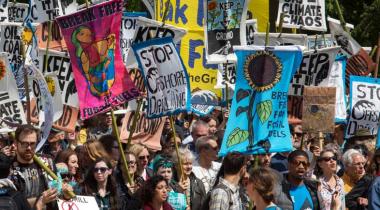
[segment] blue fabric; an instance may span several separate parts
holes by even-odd
[[[265,208],[264,210],[281,210],[281,208],[277,206],[273,205],[275,206],[270,206]]]
[[[311,196],[305,185],[300,185],[302,186],[295,187],[290,189],[290,193],[293,203],[294,210],[309,210],[313,209],[313,204]]]
[[[276,152],[286,152],[292,150],[292,146],[287,114],[287,95],[291,78],[300,65],[302,58],[302,50],[296,46],[279,46],[267,51],[271,58],[265,61],[253,58],[263,58],[259,56],[264,52],[264,47],[255,46],[235,47],[234,49],[238,59],[237,68],[237,80],[229,118],[221,148],[219,155],[224,156],[228,153],[234,151],[247,154],[259,154],[267,152],[273,153]],[[277,66],[277,70],[272,70],[276,68],[262,68],[264,63],[270,66]],[[258,88],[261,79],[265,85],[261,85],[262,88]],[[264,148],[270,149],[268,151]]]

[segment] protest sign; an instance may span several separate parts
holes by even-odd
[[[10,2],[8,4],[8,21],[11,22],[22,22],[28,17],[29,11],[29,5],[24,3],[20,3]],[[33,18],[36,17],[35,11],[33,8],[29,16]]]
[[[67,48],[66,44],[64,40],[59,27],[56,21],[53,21],[52,24],[50,35],[49,49],[60,51],[66,50]],[[46,49],[48,37],[48,22],[43,22],[45,23],[42,23],[37,26],[36,35],[38,42],[38,48],[41,48]]]
[[[79,109],[71,106],[65,105],[63,105],[63,111],[62,115],[60,119],[54,122],[53,127],[53,128],[71,133],[75,131],[75,127],[78,119],[79,113]]]
[[[63,113],[62,91],[60,89],[58,79],[56,74],[54,73],[44,74],[45,80],[49,89],[49,91],[52,97],[53,107],[54,114],[53,119],[53,121],[56,121],[60,119]]]
[[[38,23],[42,23],[48,21],[52,21],[57,17],[63,15],[62,8],[60,0],[30,0],[29,10],[32,14],[32,9],[34,14],[38,14],[36,16],[32,17],[31,16],[30,17],[31,13],[28,18],[33,22]]]
[[[181,28],[176,27],[168,24],[164,24],[160,22],[143,17],[138,17],[136,21],[136,27],[134,35],[132,40],[132,44],[137,44],[154,38],[171,37],[173,38],[174,43],[180,42],[182,37],[186,34],[186,30]],[[127,59],[127,68],[137,68],[137,62],[134,53],[129,53]]]
[[[205,116],[210,114],[215,108],[215,106],[209,105],[193,104],[191,104],[191,111],[197,115],[200,116]]]
[[[217,83],[215,86],[216,89],[226,88],[226,83],[228,86],[228,87],[234,90],[235,89],[236,77],[236,64],[234,63],[228,63],[224,64],[219,64],[218,67],[217,79]]]
[[[139,67],[142,71],[147,91],[148,108],[147,115],[148,118],[152,118],[175,114],[186,111],[190,111],[190,91],[188,75],[171,37],[164,37],[166,38],[154,39],[140,43],[132,46],[139,64]]]
[[[330,73],[330,69],[334,62],[337,54],[340,49],[339,47],[333,47],[331,48],[326,48],[315,50],[305,52],[300,66],[298,70],[295,75],[294,75],[290,85],[289,95],[303,96],[303,86],[319,86],[321,82],[327,78]]]
[[[132,44],[133,38],[135,34],[136,28],[136,21],[139,16],[146,16],[146,12],[138,12],[140,13],[134,12],[135,13],[124,12],[122,18],[121,28],[120,43],[120,48],[122,53],[123,59],[124,64],[127,64],[127,59],[130,48]]]
[[[374,71],[375,65],[376,65],[365,50],[352,38],[350,34],[344,31],[339,21],[328,17],[329,26],[331,33],[337,44],[341,46],[343,52],[348,58],[346,68],[346,86],[348,91],[350,82],[349,80],[350,75],[365,76]]]
[[[277,46],[266,52],[264,46],[240,46],[234,48],[238,58],[237,71],[237,80],[229,118],[219,155],[224,156],[229,152],[236,151],[247,154],[253,154],[291,151],[292,145],[287,116],[287,102],[289,83],[293,75],[301,63],[302,57],[302,49],[298,46]]]
[[[12,123],[19,124],[25,124],[26,122],[23,107],[20,101],[17,91],[17,87],[16,82],[12,73],[11,67],[10,67],[6,53],[0,53],[0,133],[14,130],[15,128],[11,127],[2,121],[5,120]]]
[[[8,22],[8,0],[0,0],[0,22]]]
[[[323,36],[319,35],[309,36],[307,38],[307,49],[310,50],[320,49],[328,47],[332,47],[335,46],[334,41],[331,35],[332,34],[324,34]]]
[[[294,45],[298,45],[306,47],[307,45],[307,35],[305,34],[291,34],[281,33],[281,35],[278,33],[270,33],[269,36],[269,42],[266,46],[279,46]],[[265,45],[265,39],[266,33],[256,32],[258,33],[254,33],[254,45],[258,45],[263,46]]]
[[[139,92],[133,84],[123,64],[120,51],[119,42],[122,11],[123,6],[121,0],[113,0],[95,5],[75,13],[57,18],[58,23],[64,36],[69,52],[77,90],[78,94],[81,117],[83,119],[87,119],[97,114],[108,111],[112,107],[126,102],[138,96]]]
[[[327,31],[325,15],[325,0],[300,0],[294,1],[284,0],[280,0],[278,9],[277,18],[276,24],[279,25],[282,13],[284,14],[283,23],[283,28],[298,28],[308,30]]]
[[[335,108],[336,98],[335,100],[336,92],[336,87],[304,87],[303,104],[303,108],[302,131],[309,133],[316,133],[320,132],[325,133],[334,133],[335,125]]]
[[[41,140],[36,147],[36,151],[42,148],[48,137],[53,124],[54,111],[53,108],[53,100],[51,95],[47,84],[44,77],[40,71],[33,65],[25,65],[24,70],[27,71],[28,76],[29,80],[29,87],[33,94],[36,99],[36,107],[40,114],[43,113],[43,121],[41,120],[40,124],[42,133]]]
[[[154,19],[155,15],[155,0],[142,0],[142,1],[146,7],[149,12],[151,19]]]
[[[257,25],[257,20],[255,19],[249,19],[251,20],[246,20],[246,45],[253,45],[254,41],[254,36],[255,32],[258,32]]]
[[[246,25],[245,23],[247,11],[247,5],[248,1],[244,0],[235,0],[231,1],[219,0],[205,0],[204,8],[205,20],[204,31],[206,42],[206,55],[207,63],[214,64],[223,63],[227,60],[231,60],[233,52],[232,50],[232,46],[242,45],[246,45]]]
[[[348,138],[352,137],[358,129],[367,129],[372,135],[376,135],[378,130],[378,125],[380,114],[380,83],[379,79],[367,77],[354,76],[350,76],[350,114],[348,124],[346,130],[345,137]]]
[[[79,6],[76,0],[61,0],[61,3],[63,15],[68,15],[73,13],[77,11]]]
[[[301,96],[296,96],[288,95],[288,120],[290,124],[300,124],[302,121],[302,115],[303,101],[303,97]]]
[[[98,204],[97,203],[95,197],[91,196],[84,196],[76,195],[75,197],[69,200],[58,199],[57,202],[59,210],[87,210],[85,209],[92,210],[99,210]]]
[[[346,123],[347,117],[347,107],[346,103],[345,84],[345,76],[344,78],[345,73],[347,57],[345,56],[337,56],[332,66],[329,74],[327,78],[320,83],[321,88],[322,87],[336,87],[336,94],[335,115],[335,122],[338,123]]]
[[[51,73],[56,73],[58,81],[58,86],[61,92],[62,92],[61,96],[63,104],[68,105],[74,107],[79,107],[78,96],[77,90],[75,84],[74,77],[71,64],[70,59],[64,52],[60,52],[53,50],[48,51],[47,63],[47,67],[45,69],[46,60],[45,49],[39,49],[39,64],[38,69],[45,75]]]

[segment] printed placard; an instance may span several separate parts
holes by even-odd
[[[331,48],[326,48],[310,51],[306,51],[303,56],[302,62],[298,70],[295,75],[294,75],[290,85],[289,95],[303,96],[303,86],[319,86],[322,81],[328,78],[332,66],[335,60],[336,55],[340,49],[339,47],[333,47]]]
[[[208,63],[215,64],[226,62],[227,60],[231,60],[233,52],[231,47],[239,45],[246,45],[246,25],[245,23],[247,11],[247,5],[248,1],[244,0],[206,0],[204,7],[205,21],[205,29],[204,27],[206,43],[206,58]]]
[[[124,66],[121,55],[119,45],[121,18],[123,5],[121,0],[113,0],[95,5],[88,8],[72,14],[60,17],[56,19],[64,36],[69,52],[77,90],[78,94],[81,117],[83,119],[87,119],[97,114],[108,111],[113,107],[128,101],[139,96],[139,92],[132,82]]]
[[[279,3],[278,12],[276,24],[279,25],[280,21],[281,13],[285,14],[284,15],[283,22],[283,28],[299,28],[307,30],[323,31],[327,31],[325,15],[325,0],[298,0],[294,1],[284,0],[280,0]]]
[[[302,132],[312,133],[316,133],[320,132],[325,133],[334,133],[335,125],[335,114],[336,92],[336,87],[304,87],[303,104]]]
[[[350,115],[349,120],[347,125],[345,137],[348,138],[352,137],[358,129],[367,129],[372,135],[376,135],[378,130],[378,125],[380,114],[380,95],[377,93],[380,93],[380,80],[375,78],[355,76],[350,76]]]
[[[171,37],[164,37],[166,38],[155,39],[140,43],[132,46],[142,71],[148,95],[148,109],[147,114],[148,118],[152,118],[175,114],[181,112],[190,111],[190,94],[189,79],[185,68],[173,42]]]

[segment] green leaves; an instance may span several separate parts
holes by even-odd
[[[249,136],[249,132],[245,130],[240,130],[240,128],[235,128],[231,133],[228,138],[227,141],[227,147],[230,147],[238,144],[247,140],[248,136]]]
[[[261,102],[257,104],[256,110],[261,123],[264,124],[269,118],[272,112],[272,102],[271,100],[268,100]]]

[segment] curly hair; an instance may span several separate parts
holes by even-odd
[[[152,177],[145,183],[145,184],[142,190],[142,194],[141,200],[142,200],[144,204],[152,202],[153,199],[155,194],[155,190],[158,184],[163,181],[168,185],[168,183],[166,179],[162,176],[160,175],[156,175]]]

